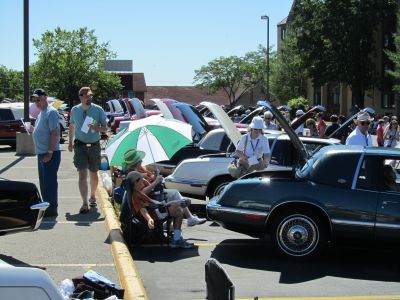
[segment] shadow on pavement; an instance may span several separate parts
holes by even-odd
[[[157,262],[172,262],[193,257],[199,256],[198,246],[191,249],[175,249],[171,248],[166,245],[163,246],[155,244],[153,245],[144,245],[140,247],[135,247],[134,249],[130,249],[130,252],[133,259],[137,261],[147,261],[152,263]]]
[[[222,241],[212,252],[211,257],[215,258],[221,263],[238,267],[276,272],[281,272],[280,283],[291,284],[305,282],[329,276],[344,278],[391,282],[400,282],[400,265],[397,251],[386,251],[378,249],[365,249],[331,246],[323,256],[316,260],[305,262],[296,262],[292,260],[283,258],[278,255],[274,252],[270,243],[255,239],[253,240],[232,240]]]
[[[22,157],[19,157],[12,162],[11,162],[7,165],[1,169],[0,170],[0,174],[4,173],[5,172],[20,162],[26,157],[24,156],[20,156]]]
[[[90,209],[89,213],[85,214],[75,213],[77,214],[66,213],[65,216],[67,221],[76,222],[75,226],[90,226],[92,222],[95,222],[104,221],[104,217],[101,217],[101,215],[98,211],[97,209]]]

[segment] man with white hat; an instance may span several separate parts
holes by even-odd
[[[270,111],[266,111],[264,114],[264,119],[265,129],[276,130],[277,130],[277,125],[272,122],[273,116],[271,112]]]
[[[252,119],[251,125],[250,123],[249,128],[249,132],[241,137],[241,140],[240,140],[236,150],[236,154],[239,159],[239,164],[243,165],[247,167],[247,173],[257,170],[261,170],[265,169],[268,165],[270,158],[270,151],[269,144],[267,138],[263,135],[264,123],[262,117],[257,116]]]
[[[304,125],[304,123],[302,124],[295,129],[296,134],[299,135],[303,135]],[[292,121],[294,122],[298,119],[303,115],[304,115],[304,111],[300,109],[296,111],[296,118]]]
[[[372,140],[370,134],[369,135],[368,130],[371,120],[371,118],[367,112],[362,112],[357,115],[357,121],[356,119],[357,126],[350,134],[347,138],[346,141],[346,145],[359,145],[367,147],[369,147],[373,146],[372,144]]]

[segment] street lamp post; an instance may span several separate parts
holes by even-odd
[[[262,21],[263,20],[267,20],[267,100],[270,100],[269,87],[269,70],[270,72],[269,65],[269,58],[270,54],[269,45],[269,16],[265,15],[261,16]]]

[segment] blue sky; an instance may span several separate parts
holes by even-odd
[[[292,0],[140,0],[30,0],[30,39],[37,39],[47,30],[51,31],[58,26],[67,30],[77,29],[85,26],[89,29],[93,29],[100,42],[110,42],[111,50],[117,53],[117,59],[133,59],[133,72],[144,72],[147,85],[192,85],[195,70],[212,60],[224,56],[242,56],[247,52],[257,50],[259,44],[266,45],[267,39],[267,21],[261,19],[261,15],[268,15],[270,19],[270,45],[275,47],[277,43],[276,24],[288,15]],[[23,0],[0,0],[0,37],[2,41],[0,49],[0,64],[12,69],[23,70]],[[35,48],[30,44],[30,62],[36,61]]]

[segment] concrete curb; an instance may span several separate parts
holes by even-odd
[[[114,209],[110,201],[108,201],[109,195],[103,186],[101,172],[99,172],[99,187],[97,191],[97,195],[101,209],[104,214],[106,227],[109,232],[109,239],[112,249],[112,253],[121,285],[125,289],[124,300],[133,300],[142,299],[147,300],[148,298],[139,273],[131,256],[128,248],[123,238],[119,221],[116,216]]]

